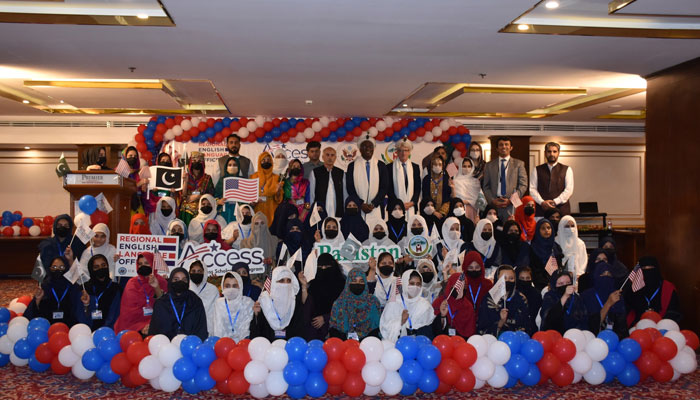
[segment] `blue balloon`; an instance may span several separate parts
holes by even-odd
[[[98,346],[100,342],[108,340],[116,339],[116,335],[112,329],[108,327],[102,326],[104,327],[99,328],[94,332],[93,337],[94,346]]]
[[[272,135],[268,133],[266,134],[265,134],[263,138],[266,143],[268,143],[272,141],[273,139]]]
[[[211,390],[217,384],[210,375],[207,367],[205,368],[200,368],[196,371],[195,378],[194,378],[197,383],[197,387],[200,391],[204,391]]]
[[[509,375],[517,380],[522,378],[528,373],[530,365],[523,355],[519,354],[512,354],[510,360],[504,365]]]
[[[18,212],[13,214],[14,218],[14,222],[16,222],[21,221],[22,217],[22,215]]]
[[[626,362],[630,363],[634,362],[641,356],[642,350],[640,344],[636,341],[629,338],[625,338],[619,343],[617,351],[622,355]]]
[[[205,133],[206,132],[202,132],[197,136],[198,142],[202,143],[206,141],[207,139],[207,137]]]
[[[143,132],[143,134],[144,138],[148,140],[153,138],[155,133],[154,130],[150,129],[148,129]]]
[[[280,123],[279,128],[282,132],[285,132],[289,130],[290,128],[290,124],[288,123],[290,122],[284,121]]]
[[[498,340],[503,342],[507,344],[510,349],[511,354],[519,354],[521,345],[520,339],[518,337],[515,332],[511,331],[505,331],[499,336]]]
[[[420,348],[424,345],[430,345],[433,343],[432,342],[428,337],[420,335],[421,336],[415,336],[416,343],[418,344],[420,351]]]
[[[394,136],[399,135],[399,138],[408,136],[410,133],[409,129],[407,127],[403,127],[399,132],[394,134]]]
[[[504,388],[511,388],[515,386],[519,380],[514,377],[509,375],[509,378],[506,384],[505,386],[504,384]]]
[[[193,377],[187,380],[183,381],[182,382],[182,386],[183,390],[189,394],[193,395],[198,393],[199,391],[197,382],[195,377]]]
[[[316,346],[310,346],[306,352],[304,358],[304,363],[308,370],[312,373],[317,372],[321,372],[325,366],[328,360],[327,356],[325,352],[322,347]]]
[[[159,124],[161,124],[165,122],[166,118],[165,116],[158,116],[156,122]]]
[[[418,385],[416,384],[410,384],[404,381],[403,387],[402,388],[400,392],[401,395],[406,396],[413,395],[416,391],[418,389]]]
[[[301,121],[294,118],[290,118],[288,121],[290,128],[295,128],[297,123]]]
[[[28,228],[32,226],[33,224],[33,220],[29,218],[27,218],[22,222],[23,226],[24,226]]]
[[[116,339],[119,341],[123,335],[129,331],[129,330],[124,329],[126,330],[123,330],[121,331],[117,334]]]
[[[149,121],[147,124],[147,128],[150,129],[155,129],[157,125],[157,122],[155,121]]]
[[[152,139],[147,139],[145,143],[146,143],[148,150],[151,150],[155,148],[156,144],[154,140]]]
[[[100,355],[104,360],[109,361],[115,356],[122,351],[118,340],[116,338],[110,339],[100,341],[97,345],[97,350],[99,351]]]
[[[438,387],[440,383],[438,376],[434,370],[427,370],[423,372],[418,383],[418,386],[421,391],[425,393],[431,393],[435,391]]]
[[[3,218],[1,223],[3,227],[4,226],[10,226],[14,221],[10,218],[11,219],[7,219]]]
[[[347,134],[347,130],[341,127],[337,129],[336,132],[335,131],[337,137],[343,137]]]
[[[414,385],[418,384],[423,373],[423,369],[418,361],[412,359],[408,360],[404,359],[404,362],[400,368],[399,371],[400,376],[404,382],[409,384]]]
[[[397,341],[395,347],[400,351],[403,356],[404,361],[411,360],[415,359],[418,353],[419,347],[414,336],[403,336]]]
[[[27,326],[27,330],[29,331],[36,330],[42,330],[47,332],[50,327],[50,322],[46,319],[42,317],[36,317],[31,320]]]
[[[38,372],[43,372],[49,369],[51,364],[47,363],[47,364],[40,363],[35,357],[33,353],[29,359],[28,367],[29,366],[33,371]]]
[[[332,142],[336,142],[337,141],[337,137],[335,133],[334,132],[332,133],[328,136],[328,141]]]
[[[215,121],[214,127],[213,127],[216,133],[220,132],[223,128],[224,126],[222,122],[218,121],[216,123]]]
[[[224,117],[222,120],[224,126],[227,127],[229,126],[232,121],[232,119],[228,117]]]
[[[2,212],[2,218],[12,218],[12,214],[13,215],[12,211],[7,210]]]
[[[211,128],[207,128],[204,133],[207,138],[211,138],[215,136],[216,134],[215,130],[214,129],[210,127]]]
[[[216,359],[216,354],[214,348],[210,346],[203,343],[195,348],[195,350],[192,354],[191,357],[194,363],[200,368],[208,368],[211,363]]]
[[[437,347],[431,344],[427,345],[424,345],[420,347],[417,357],[417,361],[419,362],[421,367],[425,370],[433,370],[438,367],[441,361],[441,354]]]
[[[16,356],[22,359],[28,359],[32,355],[33,351],[32,347],[29,343],[26,338],[20,338],[14,345],[14,352]]]
[[[101,367],[105,360],[101,357],[98,349],[93,348],[88,350],[83,354],[82,359],[82,363],[85,368],[90,371],[98,371]]]
[[[97,208],[97,203],[95,198],[91,195],[85,195],[80,198],[78,205],[81,211],[88,215],[92,215]]]
[[[515,333],[518,338],[520,341],[521,345],[530,340],[530,336],[524,331],[516,331]],[[522,349],[521,347],[521,351],[522,353]]]
[[[611,330],[607,329],[600,332],[597,337],[601,339],[607,343],[609,351],[612,352],[616,350],[619,343],[619,339],[616,333]]]
[[[626,365],[625,359],[616,351],[611,351],[608,355],[601,363],[604,368],[606,373],[614,377],[623,371]]]
[[[203,344],[211,347],[211,348],[215,348],[216,343],[220,338],[217,336],[209,336],[203,343]]]
[[[313,339],[308,343],[309,347],[314,347],[318,346],[319,347],[323,347],[324,343],[324,342],[318,339]]]
[[[418,124],[414,121],[412,121],[408,123],[408,127],[409,131],[413,132],[414,131],[418,129]]]
[[[308,370],[302,362],[298,361],[290,361],[283,370],[283,376],[286,382],[291,386],[296,386],[304,384],[308,376]]]
[[[352,131],[355,127],[356,126],[354,122],[352,120],[348,120],[344,125],[344,127],[346,130],[347,131]]]
[[[536,364],[530,364],[528,370],[527,374],[519,379],[522,383],[528,386],[533,386],[539,383],[541,376],[539,369]]]
[[[286,353],[287,351],[289,361],[303,361],[308,345],[304,339],[300,337],[293,337],[286,342],[285,349]]]
[[[0,309],[0,322],[5,323],[9,322],[10,320],[11,315],[9,310],[7,308],[3,307],[1,308]]]
[[[0,325],[0,337],[5,336],[10,325],[6,322],[1,322]]]
[[[617,375],[617,377],[621,384],[628,386],[633,386],[640,382],[640,372],[636,366],[632,363],[628,363],[625,367],[622,372]]]
[[[542,344],[536,340],[530,339],[521,345],[520,352],[525,358],[529,363],[535,363],[541,360],[542,356],[543,358],[544,350]]]
[[[306,396],[306,389],[304,384],[300,384],[300,385],[289,386],[286,393],[292,398],[295,399],[300,399]]]
[[[282,130],[278,127],[274,127],[269,133],[271,133],[274,138],[278,138],[282,134]]]
[[[2,367],[6,365],[10,362],[10,355],[8,354],[0,353],[0,367]]]
[[[310,397],[320,397],[326,394],[328,387],[327,383],[323,377],[322,373],[318,372],[313,372],[309,374],[304,386],[306,391]]]
[[[180,348],[181,353],[185,357],[190,357],[197,347],[202,344],[202,340],[197,336],[193,335],[189,335],[181,341]]]
[[[97,378],[103,382],[108,384],[112,384],[117,382],[121,377],[115,373],[111,368],[109,362],[105,362],[96,373]]]
[[[173,366],[173,375],[179,380],[183,382],[183,388],[186,381],[188,381],[194,377],[197,370],[197,368],[193,361],[187,357],[183,357],[176,361]]]
[[[264,141],[264,137],[259,137],[261,138],[256,138],[256,142],[259,143],[263,143]]]
[[[27,340],[30,346],[34,349],[43,343],[48,342],[48,332],[43,330],[33,330],[28,333]]]
[[[615,377],[613,374],[609,373],[606,370],[606,376],[604,382],[605,383],[609,383],[613,382],[613,381]]]

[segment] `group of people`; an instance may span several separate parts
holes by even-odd
[[[134,198],[130,233],[178,236],[181,244],[217,241],[223,248],[262,248],[270,268],[265,286],[253,277],[246,262],[235,264],[220,280],[219,288],[209,282],[208,266],[199,259],[192,259],[172,270],[168,279],[155,274],[153,253],[139,253],[136,276],[126,280],[114,276],[115,248],[108,243],[109,229],[101,223],[92,228],[96,234],[87,248],[78,241],[69,246],[73,223],[67,214],[55,218],[54,235],[40,244],[40,260],[48,272],[24,316],[43,316],[52,322],[85,323],[95,329],[104,326],[153,334],[231,337],[236,340],[261,336],[271,339],[299,336],[307,339],[380,337],[394,342],[403,335],[469,335],[521,330],[531,334],[540,329],[566,330],[575,327],[595,332],[611,327],[622,337],[647,309],[677,321],[681,318],[675,287],[662,278],[658,261],[650,256],[639,260],[646,285],[636,293],[626,281],[629,271],[617,257],[613,238],[601,238],[600,248],[589,254],[578,235],[576,222],[568,213],[568,200],[574,190],[572,169],[558,162],[559,144],[549,142],[545,147],[546,163],[533,169],[529,186],[523,162],[511,157],[512,143],[506,136],[497,140],[498,156],[486,164],[479,143],[471,143],[468,156],[456,162],[457,174],[449,174],[447,151],[440,146],[419,165],[410,161],[412,142],[405,140],[397,144],[397,159],[389,166],[374,158],[374,143],[369,137],[359,142],[360,155],[345,171],[335,166],[335,149],[312,142],[307,145],[308,162],[288,161],[283,151],[259,155],[256,172],[251,161],[239,154],[240,141],[234,134],[226,139],[230,155],[220,158],[218,182],[205,173],[202,156],[194,153],[189,160],[186,188],[180,193],[138,193]],[[260,179],[260,200],[252,204],[227,204],[221,193],[222,179],[233,175]],[[364,246],[399,247],[398,257],[387,251],[360,263],[319,252],[322,246],[339,249],[351,235]],[[83,285],[73,284],[64,277],[76,259],[86,266],[91,279]],[[142,190],[148,190],[148,182],[139,178],[138,152],[128,147],[123,153]],[[506,295],[495,302],[489,291],[500,278],[505,281]],[[430,246],[420,257],[408,251],[418,236]],[[283,262],[300,249],[304,262]],[[173,165],[167,154],[158,155],[158,165]],[[303,265],[311,257],[316,271],[310,275]],[[311,215],[317,212],[322,222],[310,224]]]

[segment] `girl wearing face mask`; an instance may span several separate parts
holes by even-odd
[[[330,318],[333,305],[344,290],[346,280],[337,261],[329,254],[325,253],[318,256],[316,276],[309,285],[309,294],[312,300],[313,306],[310,323],[307,327],[307,336],[309,340],[315,339],[324,340],[328,334]]]
[[[212,335],[217,336],[221,338],[228,337],[238,342],[249,337],[250,331],[250,323],[253,317],[253,307],[254,303],[252,299],[243,295],[243,282],[239,274],[235,272],[226,272],[223,277],[221,284],[221,289],[223,296],[216,299],[215,308],[214,328]]]
[[[475,226],[474,222],[466,216],[465,205],[463,201],[460,198],[454,197],[450,200],[450,210],[447,215],[447,217],[454,217],[458,219],[460,223],[461,231],[461,237],[468,241],[472,238],[474,232]]]
[[[149,326],[154,310],[156,299],[162,297],[168,288],[168,282],[161,276],[153,273],[153,268],[154,254],[150,252],[141,252],[137,257],[137,276],[130,278],[127,283],[121,296],[120,313],[114,328],[116,331],[129,330],[139,331],[145,336],[148,332]]]
[[[283,239],[286,233],[286,226],[289,220],[294,219],[300,219],[298,210],[296,206],[288,202],[282,202],[277,208],[274,215],[274,219],[270,228],[270,233],[280,239]]]
[[[387,303],[382,313],[380,323],[380,329],[382,338],[395,343],[401,336],[412,335],[422,335],[432,339],[433,335],[434,337],[432,326],[435,316],[431,303],[421,295],[423,281],[420,273],[415,270],[408,270],[403,273],[401,278],[402,288],[397,295]]]
[[[523,266],[515,268],[516,278],[516,288],[526,297],[528,305],[529,313],[533,326],[537,326],[536,319],[540,311],[542,304],[542,294],[534,286],[532,282],[532,270],[527,266]]]
[[[349,195],[345,202],[345,208],[342,221],[342,227],[341,232],[346,239],[351,233],[358,241],[363,242],[369,238],[369,229],[360,213],[359,204],[362,204],[358,198]]]
[[[529,259],[530,247],[528,243],[522,240],[522,233],[519,225],[516,221],[510,220],[503,225],[503,234],[496,238],[499,252],[500,250],[501,263],[517,267],[524,266],[529,266]],[[532,230],[534,231],[535,227],[533,226]]]
[[[196,294],[189,290],[190,279],[187,270],[180,267],[173,270],[168,281],[168,292],[155,302],[152,318],[149,327],[148,335],[162,334],[171,339],[180,334],[197,336],[204,341],[209,335],[207,328],[206,312],[201,300]]]
[[[551,222],[545,219],[542,219],[537,222],[535,229],[535,234],[530,245],[529,265],[532,270],[532,279],[536,288],[540,291],[548,285],[550,275],[545,268],[551,256],[557,263],[558,269],[562,269],[562,256],[558,245],[556,245]]]
[[[304,224],[299,219],[296,218],[288,220],[284,228],[285,232],[281,242],[277,245],[276,256],[276,260],[281,260],[287,256],[294,255],[301,247],[302,251],[302,258],[305,260],[309,253],[309,247],[304,246],[302,229]],[[287,254],[280,254],[282,250],[283,244],[287,247]]]
[[[485,277],[485,270],[482,257],[477,251],[469,251],[464,258],[462,266],[466,279],[466,283],[464,291],[464,295],[469,301],[472,306],[477,317],[482,302],[487,293],[493,286],[493,282]]]
[[[249,237],[241,241],[241,249],[261,248],[266,259],[269,259],[271,265],[274,260],[275,254],[275,247],[276,241],[270,233],[267,222],[266,216],[261,212],[257,212],[253,218],[252,225],[252,230]]]
[[[430,163],[430,169],[427,175],[423,178],[422,185],[422,199],[433,201],[435,208],[434,215],[439,219],[443,219],[449,210],[449,202],[452,191],[449,182],[449,177],[444,171],[445,165],[443,159],[437,154],[433,154]]]
[[[259,180],[259,195],[258,202],[252,204],[255,211],[264,213],[267,218],[268,223],[268,227],[272,222],[275,210],[282,200],[283,190],[283,185],[281,184],[280,175],[273,172],[273,157],[269,152],[264,152],[258,156],[258,169],[250,178]]]
[[[549,286],[549,290],[544,296],[540,313],[541,319],[541,331],[553,329],[563,334],[570,329],[576,329],[587,330],[588,326],[585,306],[580,296],[575,292],[571,273],[567,271],[556,271],[551,277]]]
[[[497,208],[492,205],[487,205],[483,212],[481,214],[481,219],[487,219],[491,221],[497,233],[502,231],[503,225],[503,221],[499,220],[497,212],[498,212]]]
[[[552,208],[554,209],[549,209],[545,211],[544,212],[544,218],[550,221],[554,232],[554,236],[556,237],[559,221],[561,220],[562,216],[561,212],[556,208]],[[626,267],[625,270],[627,270]]]
[[[452,254],[458,254],[468,249],[468,245],[461,238],[461,226],[458,219],[454,217],[448,217],[444,222],[442,226],[442,240],[436,246],[436,256],[433,260],[439,265],[443,264],[449,252],[452,251]],[[444,271],[448,266],[445,265],[440,268]]]
[[[617,256],[616,251],[616,243],[614,239],[610,236],[605,236],[599,239],[598,246],[604,251],[607,257],[609,263],[612,269],[613,276],[622,284],[622,283],[627,277],[629,273],[629,269],[621,261]]]
[[[150,235],[151,233],[148,224],[148,218],[143,214],[132,214],[129,232],[131,234],[137,234]]]
[[[443,294],[436,298],[432,304],[436,319],[437,326],[436,335],[443,334],[451,336],[459,335],[464,338],[468,338],[475,333],[476,317],[476,310],[469,298],[468,286],[464,286],[460,289],[454,287],[462,274],[451,274],[448,280]]]
[[[523,204],[515,209],[515,220],[521,228],[521,239],[524,241],[529,242],[534,238],[536,222],[535,217],[535,200],[530,196],[523,196],[522,201]]]
[[[585,243],[578,237],[577,225],[573,217],[568,215],[563,217],[559,223],[559,227],[557,235],[554,242],[560,246],[563,256],[562,262],[565,268],[574,275],[574,285],[578,277],[584,273],[587,265],[588,259]]]
[[[345,241],[345,239],[340,228],[340,224],[336,218],[332,217],[328,217],[323,221],[321,231],[316,231],[315,235],[316,243],[326,245],[337,248],[340,248]]]
[[[236,177],[241,177],[240,168],[240,164],[237,158],[233,157],[229,157],[226,161],[224,170],[215,187],[214,195],[216,199],[218,214],[224,218],[227,224],[236,220],[235,211],[237,202],[231,201],[226,201],[224,198],[224,182],[225,178]]]
[[[232,266],[232,271],[238,274],[241,278],[243,283],[242,290],[242,295],[251,299],[254,301],[257,301],[262,290],[260,286],[253,284],[250,277],[249,265],[244,262],[238,262]]]
[[[476,142],[471,142],[469,148],[468,156],[472,161],[474,168],[473,172],[473,176],[480,181],[484,180],[483,179],[484,168],[486,163],[483,156],[483,152],[482,148],[480,144]]]
[[[240,204],[238,210],[235,214],[235,221],[229,223],[222,231],[222,238],[234,248],[240,249],[241,241],[249,237],[252,231],[252,220],[255,213],[252,207],[247,204]]]
[[[221,229],[220,225],[214,220],[209,220],[204,223],[203,243],[218,242],[222,250],[227,250],[231,249],[230,245],[223,240],[220,233]]]
[[[367,287],[365,274],[358,267],[351,270],[348,274],[343,292],[334,303],[331,310],[329,336],[344,339],[354,339],[360,341],[366,337],[371,336],[379,337],[379,329],[381,312],[379,301],[376,297],[370,294]]]
[[[289,160],[287,158],[286,153],[283,148],[279,148],[273,151],[274,156],[273,161],[273,173],[280,176],[284,175],[286,171],[289,164]]]
[[[128,146],[121,152],[121,158],[127,162],[129,169],[129,173],[127,177],[134,180],[136,182],[137,192],[132,195],[130,207],[132,213],[146,213],[143,204],[147,202],[148,179],[141,178],[141,173],[142,169],[138,150],[133,146]],[[148,168],[147,164],[144,168]]]
[[[30,320],[37,317],[42,317],[48,320],[52,324],[56,322],[60,322],[64,323],[70,327],[76,323],[76,317],[74,311],[76,307],[75,301],[81,296],[80,291],[68,280],[63,276],[70,269],[70,265],[64,257],[58,256],[51,261],[47,269],[47,276],[41,283],[35,294],[33,299],[27,307],[23,315]]]
[[[596,335],[602,330],[611,329],[617,334],[620,339],[625,338],[629,335],[626,320],[626,312],[624,302],[621,297],[621,293],[612,275],[610,265],[606,262],[599,262],[596,266],[593,275],[593,283],[594,287],[587,290],[581,294],[586,310],[588,325],[588,329]]]
[[[303,166],[300,160],[294,158],[289,165],[284,182],[284,201],[290,203],[296,207],[301,220],[304,220],[310,208],[310,183],[308,179],[304,178],[304,173]]]
[[[669,319],[679,322],[682,316],[680,309],[680,303],[676,288],[671,282],[663,279],[658,261],[654,256],[644,256],[639,259],[639,264],[643,274],[645,285],[641,290],[634,292],[631,290],[631,286],[628,282],[624,288],[626,303],[630,305],[630,309],[627,318],[627,322],[628,326],[633,326],[637,323],[644,312],[651,311],[657,312],[664,319]]]
[[[395,262],[393,257],[389,252],[384,252],[380,254],[375,263],[370,259],[370,268],[367,277],[367,282],[369,293],[373,294],[379,302],[381,308],[383,309],[394,291],[396,282],[395,269]]]
[[[188,270],[190,279],[189,290],[198,296],[201,300],[206,314],[207,328],[208,332],[214,332],[214,325],[215,317],[214,312],[215,302],[219,297],[219,291],[215,286],[207,282],[208,276],[208,269],[206,265],[198,259],[186,261],[183,267]]]
[[[108,276],[111,281],[115,276],[114,262],[117,260],[115,247],[109,243],[110,231],[106,224],[100,223],[95,225],[92,229],[95,235],[90,241],[90,245],[83,253],[80,259],[81,265],[89,265],[89,260],[96,255],[103,255],[107,259],[108,265]]]
[[[477,330],[479,334],[491,334],[497,337],[504,331],[525,331],[528,335],[532,335],[536,330],[529,313],[529,309],[526,297],[516,287],[516,279],[513,267],[506,265],[502,265],[497,270],[494,276],[496,281],[502,277],[504,277],[506,284],[506,294],[496,303],[489,293],[481,304],[479,311],[477,325]]]
[[[434,214],[435,210],[435,206],[433,201],[428,199],[423,199],[420,203],[420,214],[425,220],[428,227],[429,232],[432,236],[433,229],[436,228],[440,231],[442,222]]]
[[[428,259],[422,259],[418,261],[416,270],[420,273],[423,282],[421,296],[427,299],[432,305],[432,303],[442,290],[442,286],[439,280],[439,276],[432,261]]]
[[[378,247],[383,246],[385,247],[394,245],[395,243],[390,240],[387,233],[388,229],[386,222],[380,219],[372,218],[368,220],[367,224],[369,228],[369,235],[368,239],[363,242],[363,246],[369,246],[374,245]]]
[[[388,237],[394,244],[398,244],[407,234],[407,230],[408,230],[406,221],[404,205],[402,201],[398,200],[395,200],[390,203],[388,208],[389,212],[387,225],[389,229],[388,232]]]
[[[166,235],[171,236],[177,236],[179,244],[178,251],[178,259],[181,255],[186,245],[189,241],[187,235],[187,230],[185,225],[183,221],[176,218],[169,223],[168,228]],[[191,243],[196,244],[195,241]]]
[[[90,276],[90,280],[84,284],[84,289],[82,292],[78,290],[74,290],[74,296],[79,295],[81,297],[72,301],[77,307],[74,311],[78,322],[90,326],[93,331],[104,326],[113,328],[120,311],[121,291],[119,285],[114,282],[110,279],[108,258],[101,254],[96,254],[90,258],[86,264]]]
[[[464,202],[465,216],[473,222],[478,221],[478,209],[479,197],[483,198],[483,194],[480,181],[474,175],[474,169],[472,160],[468,157],[463,159],[459,167],[459,172],[452,180],[452,196],[460,199]]]
[[[176,213],[175,211],[177,208],[175,200],[171,197],[166,196],[160,198],[157,203],[154,212],[149,215],[150,225],[150,231],[155,235],[166,235],[169,223],[176,218]]]
[[[494,276],[494,271],[499,264],[496,256],[500,253],[496,250],[497,244],[495,239],[493,226],[489,220],[480,220],[477,224],[472,237],[472,245],[470,249],[478,252],[484,261],[486,272],[486,277],[490,279]]]
[[[200,198],[205,195],[210,195],[211,199],[209,200],[211,209],[208,213],[213,212],[216,216],[216,204],[213,197],[214,193],[214,187],[211,176],[205,173],[204,154],[197,152],[192,152],[190,161],[187,170],[187,180],[182,192],[182,199],[180,209],[180,217],[188,226],[192,219],[199,215],[201,208],[201,203]]]
[[[602,249],[594,249],[588,256],[588,260],[586,268],[585,273],[579,276],[577,283],[577,290],[580,294],[593,287],[593,274],[595,270],[596,266],[599,262],[605,262],[609,264],[606,252]],[[618,287],[623,283],[624,279],[620,280],[616,280],[616,284],[618,284]]]
[[[304,317],[308,294],[305,281],[302,287],[293,272],[285,266],[277,266],[272,272],[270,291],[263,291],[253,308],[254,314],[250,327],[250,338],[262,336],[272,341],[276,339],[288,339],[295,336],[304,337],[305,327],[308,322]]]
[[[221,226],[226,226],[226,221],[220,216],[216,214],[215,201],[214,197],[209,194],[201,195],[199,202],[199,211],[196,217],[191,220],[188,226],[188,235],[191,240],[198,243],[204,243],[204,233],[205,223],[210,220],[214,220]]]

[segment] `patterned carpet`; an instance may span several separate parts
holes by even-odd
[[[12,299],[25,295],[33,296],[38,286],[37,281],[29,278],[22,279],[0,279],[0,306],[7,306]]]

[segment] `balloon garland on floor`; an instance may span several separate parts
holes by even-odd
[[[377,141],[396,142],[405,137],[414,142],[449,142],[460,152],[462,157],[466,156],[468,146],[471,141],[469,130],[452,119],[405,118],[397,119],[391,117],[379,118],[369,118],[359,117],[331,119],[327,117],[299,119],[295,118],[277,118],[271,119],[260,116],[253,118],[209,118],[174,116],[152,117],[148,123],[139,125],[133,140],[130,144],[136,147],[144,159],[151,163],[164,144],[171,141],[201,143],[220,143],[231,134],[237,134],[242,141],[268,143],[273,141],[302,143],[311,141],[336,142],[352,142],[367,134]]]
[[[148,384],[158,391],[173,392],[181,388],[190,395],[216,388],[221,394],[251,395],[257,398],[286,394],[295,399],[345,393],[350,396],[377,395],[380,391],[387,395],[411,395],[419,390],[424,393],[467,392],[488,385],[497,388],[514,386],[519,382],[528,387],[550,381],[561,387],[584,380],[592,386],[610,382],[616,378],[624,386],[633,386],[650,377],[659,382],[675,381],[683,374],[693,373],[697,367],[695,352],[699,344],[698,336],[692,331],[680,330],[674,321],[662,319],[655,313],[648,313],[632,330],[630,337],[620,341],[614,332],[605,329],[596,337],[590,332],[571,328],[563,337],[556,331],[538,332],[531,338],[523,332],[503,332],[498,339],[491,335],[474,335],[466,341],[460,337],[437,336],[432,342],[424,336],[400,338],[395,344],[371,336],[359,341],[334,339],[307,341],[298,337],[270,342],[265,338],[246,339],[236,343],[230,338],[211,337],[204,341],[195,336],[179,335],[170,340],[162,334],[144,338],[136,331],[123,331],[118,334],[105,326],[92,333],[87,325],[77,324],[69,329],[64,323],[49,324],[45,318],[27,319],[21,316],[11,318],[10,310],[0,307],[0,365],[29,366],[33,371],[42,372],[50,369],[57,374],[71,373],[81,381],[94,377],[110,385],[120,380],[127,388]]]

